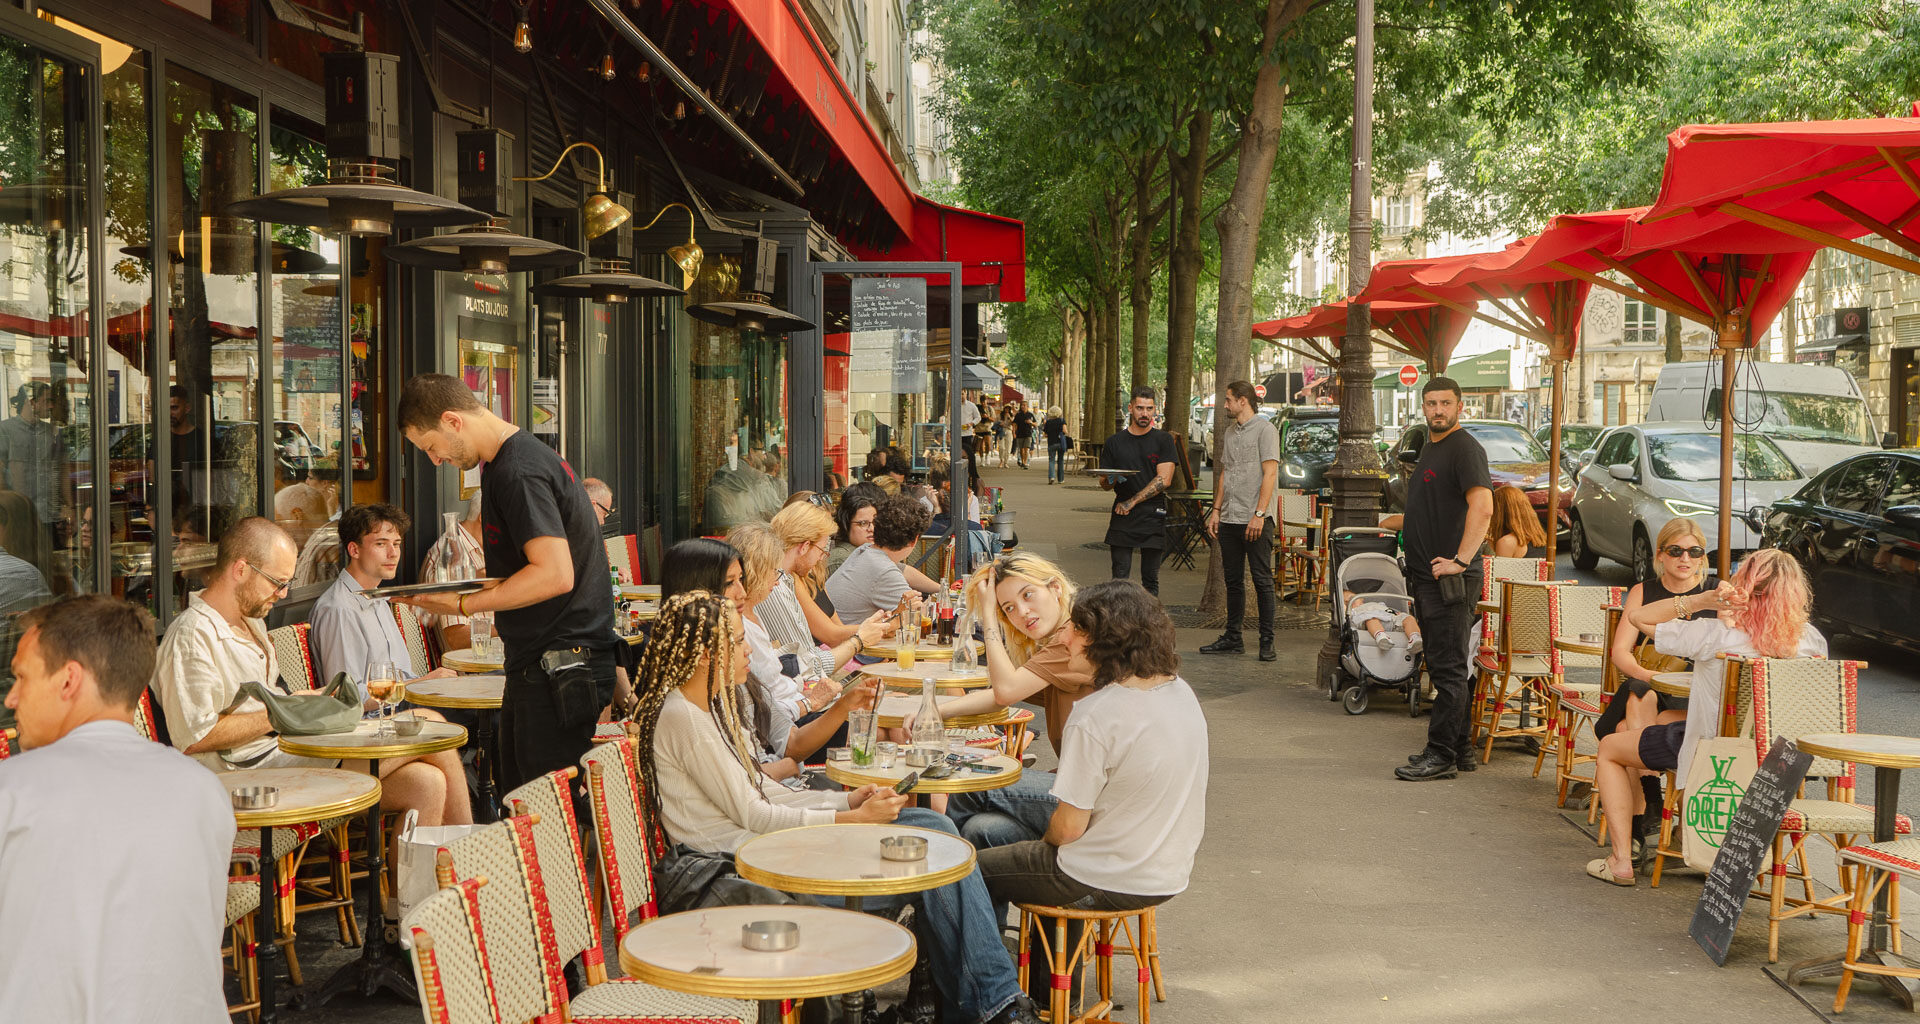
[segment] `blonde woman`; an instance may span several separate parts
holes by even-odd
[[[768,526],[783,550],[770,591],[756,605],[755,616],[775,646],[798,657],[802,675],[827,676],[897,628],[883,611],[854,627],[839,623],[820,610],[813,597],[825,580],[823,566],[837,528],[835,518],[824,509],[809,503],[793,503],[780,510]]]
[[[1055,564],[1029,552],[1018,551],[1003,555],[972,578],[967,587],[968,605],[979,617],[991,686],[967,693],[945,706],[945,713],[955,715],[984,713],[1022,701],[1032,700],[1044,708],[1050,742],[1058,753],[1073,705],[1095,691],[1091,666],[1067,651],[1066,633],[1076,587]],[[1040,838],[1057,803],[1051,795],[1052,773],[1027,771],[1013,786],[974,794],[958,794],[949,801],[948,812],[966,837],[981,848]]]

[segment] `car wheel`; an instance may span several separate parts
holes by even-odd
[[[1582,521],[1577,517],[1572,519],[1569,534],[1569,549],[1572,562],[1575,568],[1588,572],[1597,566],[1598,556],[1591,548],[1587,539]]]
[[[1636,526],[1632,543],[1631,568],[1636,580],[1648,580],[1653,578],[1657,571],[1654,565],[1652,545],[1643,528]]]

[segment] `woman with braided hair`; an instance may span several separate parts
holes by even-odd
[[[742,622],[731,601],[698,590],[666,599],[638,668],[637,750],[653,819],[673,842],[700,853],[732,855],[748,838],[782,829],[830,823],[890,823],[956,832],[945,816],[926,809],[905,807],[908,798],[869,784],[851,792],[792,791],[763,775],[756,761],[753,740],[730,695],[747,675],[747,652]],[[918,903],[921,935],[928,946],[947,1021],[956,1024],[1037,1024],[1031,1003],[1020,993],[1016,972],[1001,939],[984,883],[977,869],[961,880],[923,893],[867,899],[866,909],[892,914],[905,900]],[[838,897],[820,897],[822,903],[838,905]]]

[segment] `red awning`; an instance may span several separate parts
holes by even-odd
[[[855,98],[795,0],[718,0],[718,5],[733,12],[756,39],[820,127],[859,176],[869,192],[903,232],[912,233],[915,197],[866,117],[861,103]]]
[[[964,263],[963,286],[999,285],[998,302],[1024,302],[1025,293],[1025,270],[1024,225],[1021,221],[943,204],[914,195],[912,224],[905,237],[883,253],[854,246],[855,252],[864,259],[910,261],[957,262]]]

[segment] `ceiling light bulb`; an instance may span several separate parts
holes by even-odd
[[[639,65],[636,74],[638,81],[644,83],[650,81],[651,75],[651,69],[650,62],[642,61]]]
[[[606,81],[611,81],[615,78],[617,73],[614,56],[609,51],[603,57],[600,63],[599,72],[601,78]]]
[[[530,27],[527,21],[523,16],[517,23],[514,30],[513,41],[514,50],[522,54],[529,53],[533,47]]]
[[[676,102],[674,110],[674,120],[683,120],[686,116],[686,105],[684,101]]]

